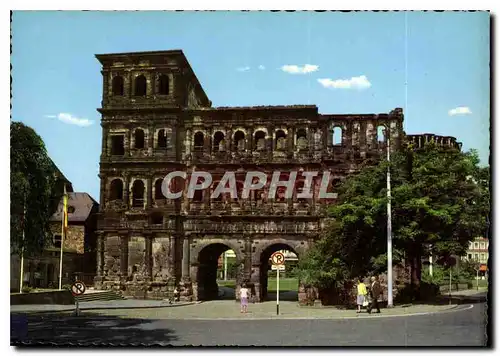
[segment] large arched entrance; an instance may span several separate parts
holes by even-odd
[[[270,258],[272,254],[278,251],[282,252],[285,256],[285,271],[280,271],[280,287],[279,285],[280,300],[298,301],[298,287],[299,283],[298,278],[298,253],[291,247],[284,243],[276,243],[263,250],[260,257],[260,285],[261,299],[262,301],[271,300],[276,300],[277,286],[277,271],[273,271],[271,267],[272,265]]]
[[[231,258],[230,269],[230,274],[229,276],[234,283],[229,285],[221,282],[228,279],[228,259],[225,255],[233,252],[230,247],[222,243],[214,243],[204,247],[198,254],[197,283],[197,300],[204,301],[218,299],[235,299],[235,286],[239,282],[238,273],[233,271],[233,267],[237,267],[237,258]]]

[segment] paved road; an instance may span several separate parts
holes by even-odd
[[[183,346],[187,345],[200,346],[394,346],[484,346],[486,342],[486,308],[484,303],[478,303],[469,309],[426,315],[394,317],[382,317],[375,315],[371,318],[330,320],[166,320],[122,318],[110,315],[106,316],[99,315],[76,318],[64,316],[29,316],[27,337],[22,340],[28,343],[38,342],[64,344],[73,343],[83,343],[89,346],[93,343],[103,344],[153,344]],[[26,316],[12,315],[11,335],[22,335]]]

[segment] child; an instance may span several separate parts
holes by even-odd
[[[241,311],[239,312],[243,313],[247,313],[248,303],[249,290],[247,287],[246,283],[245,283],[241,286],[240,291]]]

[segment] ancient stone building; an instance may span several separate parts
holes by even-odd
[[[314,105],[250,107],[213,107],[181,50],[96,55],[102,65],[103,87],[102,105],[98,110],[102,115],[102,151],[100,161],[101,188],[96,287],[106,289],[119,289],[131,297],[166,298],[177,285],[184,299],[205,300],[217,296],[216,272],[218,256],[229,248],[235,252],[239,266],[238,282],[250,281],[260,301],[266,298],[268,259],[276,250],[289,249],[300,257],[313,244],[323,225],[326,205],[335,201],[317,199],[321,174],[314,178],[312,199],[298,199],[296,191],[290,199],[284,198],[280,189],[276,200],[269,199],[262,194],[268,187],[252,192],[248,199],[232,199],[226,195],[217,200],[210,199],[210,190],[201,191],[188,200],[185,193],[181,199],[168,200],[162,193],[161,187],[164,176],[170,171],[211,171],[215,184],[226,171],[235,171],[239,194],[247,171],[282,172],[281,180],[286,180],[290,171],[331,171],[329,192],[349,174],[356,172],[366,162],[375,160],[386,153],[386,139],[390,137],[391,149],[397,149],[403,140],[403,112],[398,108],[384,114],[352,114],[348,115],[320,114]],[[300,188],[305,182],[298,176],[296,187]],[[178,191],[182,182],[174,181]]]

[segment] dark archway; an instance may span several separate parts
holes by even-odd
[[[261,299],[262,301],[271,300],[276,300],[276,295],[275,282],[277,273],[271,269],[272,264],[270,260],[272,254],[278,251],[291,253],[286,258],[285,264],[286,268],[285,272],[280,272],[280,300],[298,301],[298,277],[296,274],[298,262],[298,254],[292,247],[284,243],[276,243],[263,250],[260,257],[260,287]],[[297,256],[294,259],[293,255]],[[271,283],[272,282],[271,288],[269,288]]]
[[[223,253],[231,249],[231,248],[222,243],[214,243],[205,247],[199,252],[198,259],[199,264],[197,270],[197,278],[198,300],[203,301],[218,299],[234,299],[234,296],[227,293],[219,293],[219,287],[217,282],[219,261]]]

